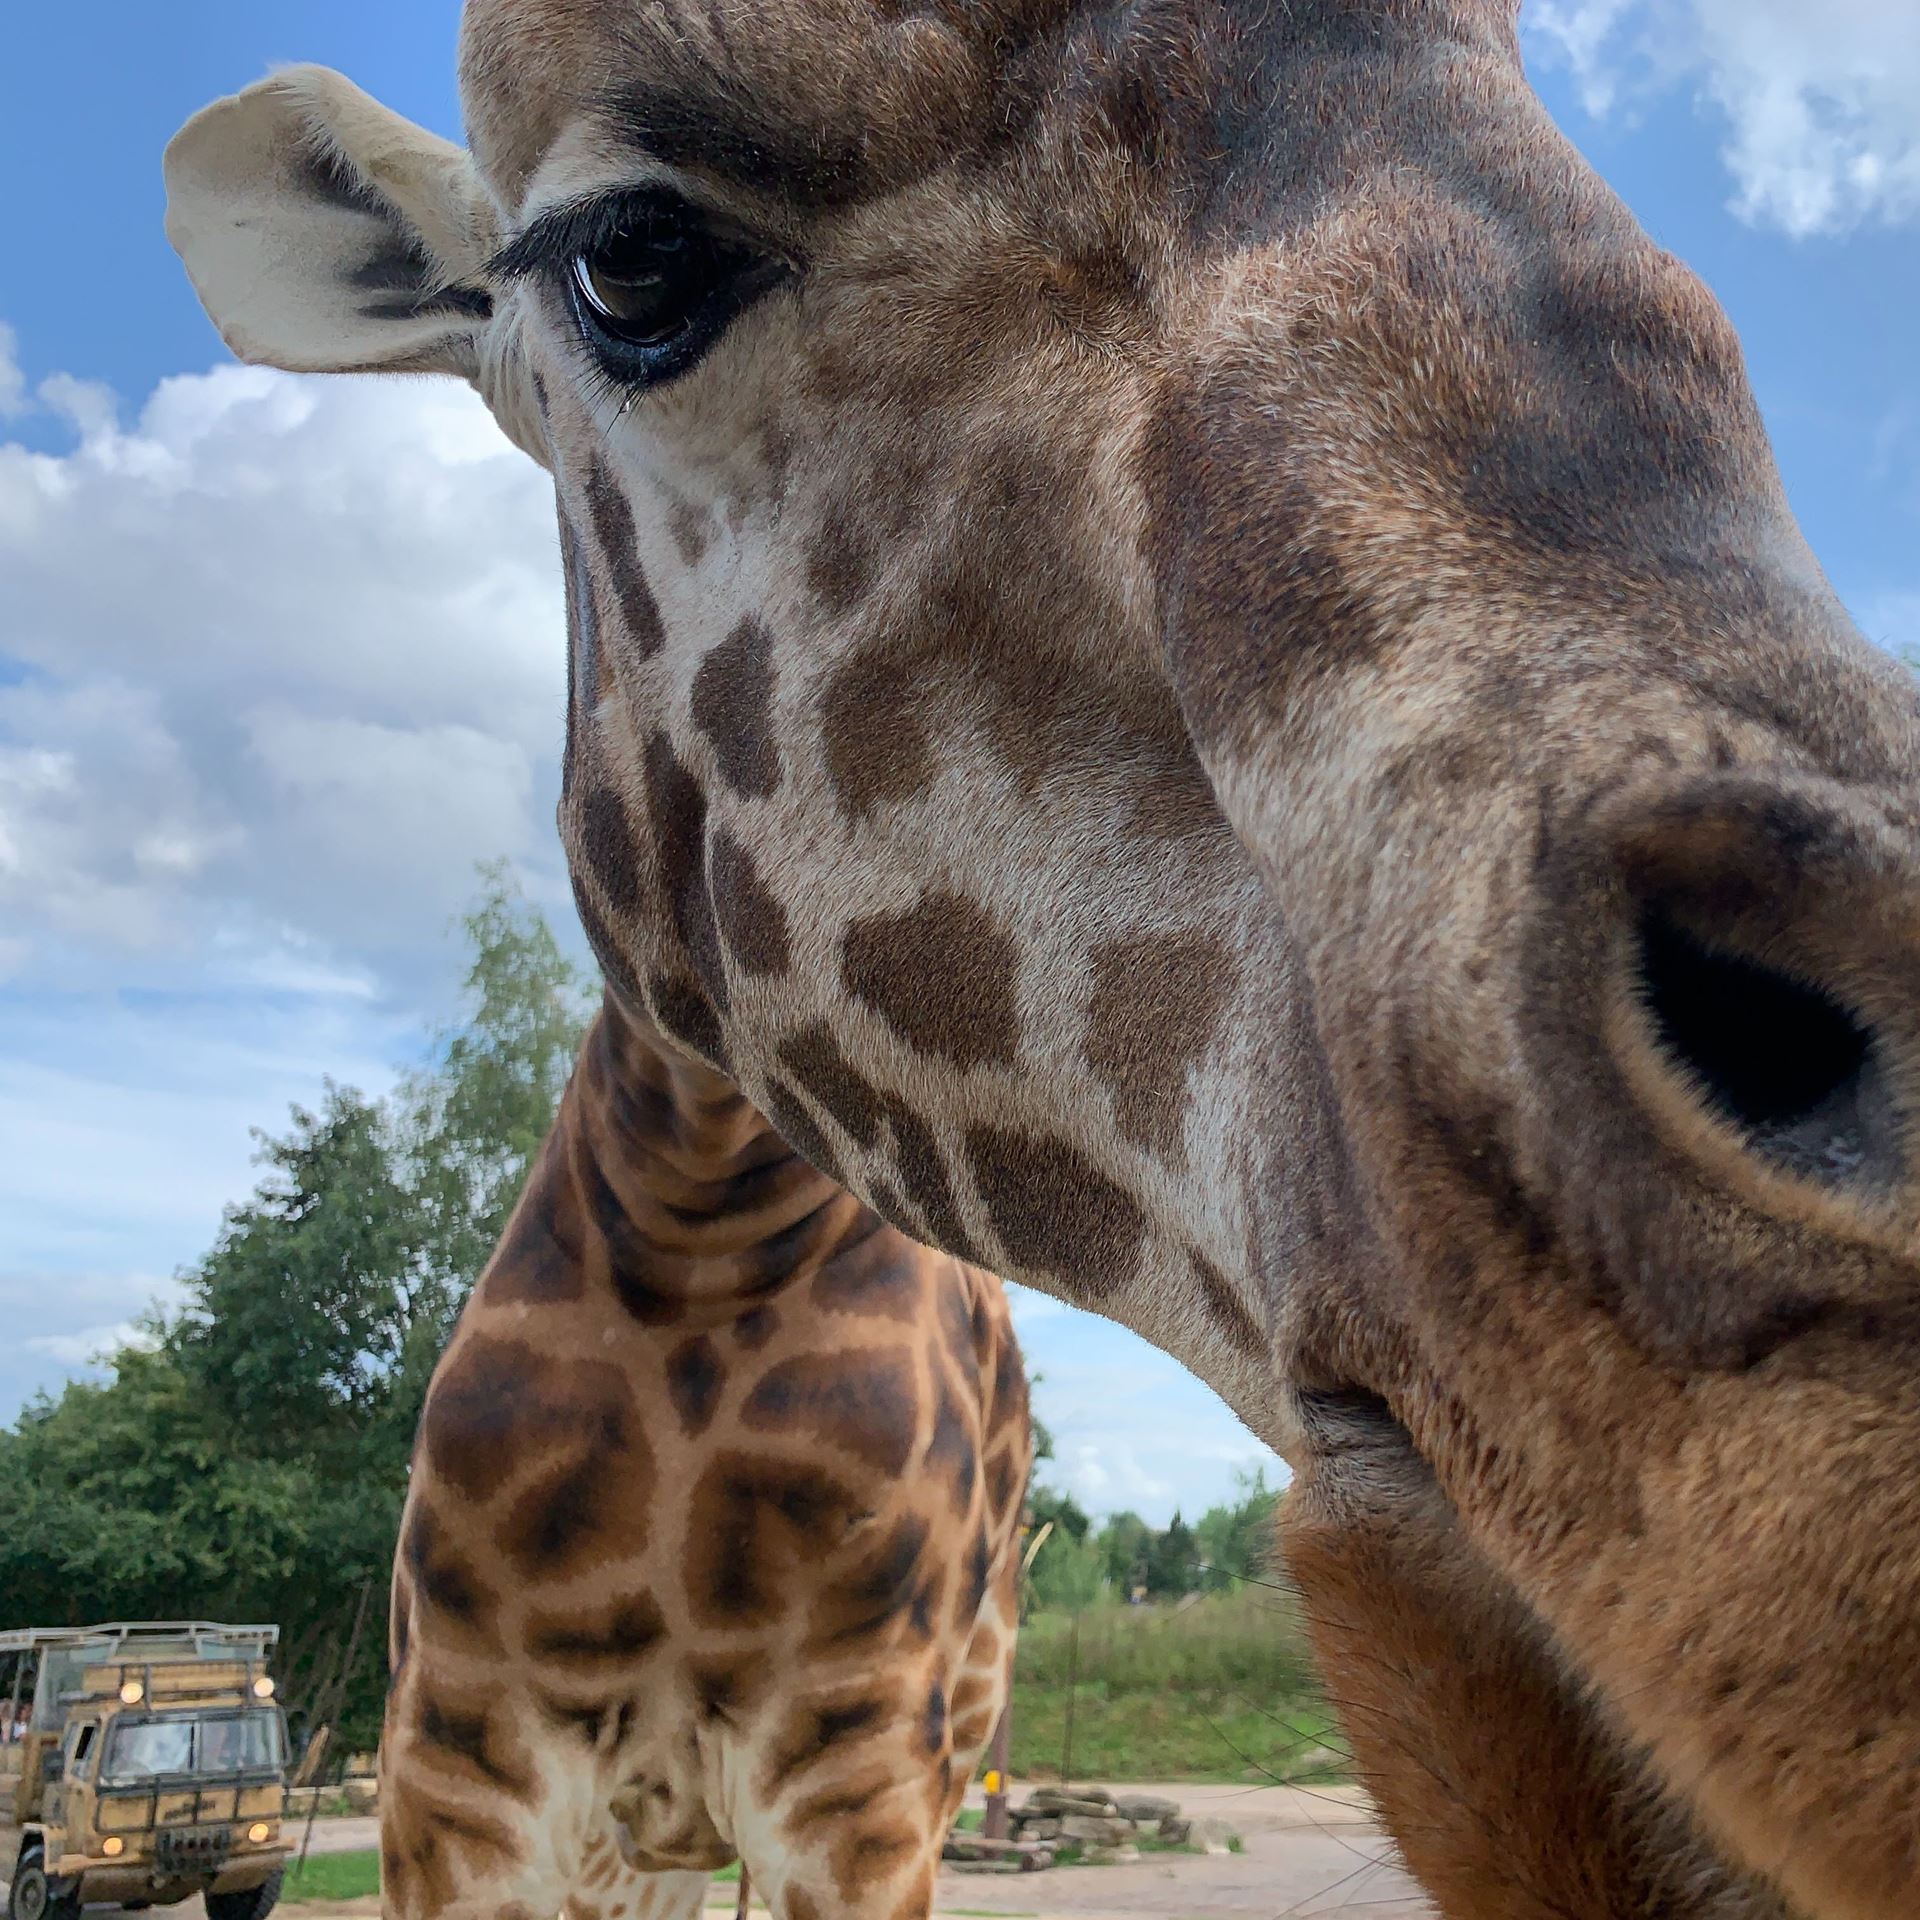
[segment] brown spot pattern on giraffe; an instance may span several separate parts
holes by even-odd
[[[599,1456],[616,1453],[639,1438],[632,1415],[632,1386],[621,1368],[605,1362],[567,1363],[516,1340],[484,1336],[459,1342],[435,1378],[422,1415],[420,1441],[434,1470],[470,1500],[483,1501],[498,1493],[530,1451],[580,1446]]]
[[[814,1311],[827,1315],[852,1315],[866,1320],[880,1315],[898,1324],[917,1325],[926,1306],[927,1276],[922,1262],[900,1263],[890,1236],[874,1236],[859,1246],[844,1251],[812,1277],[807,1302]]]
[[[785,974],[792,958],[786,914],[778,899],[766,888],[750,853],[729,830],[723,829],[713,838],[710,853],[712,907],[727,950],[741,970],[760,977]]]
[[[630,506],[617,482],[599,457],[590,458],[583,485],[590,519],[613,605],[601,608],[598,624],[604,653],[606,638],[610,633],[624,633],[636,658],[643,661],[659,651],[666,639],[658,607],[639,560]]]
[[[488,1784],[518,1799],[530,1795],[534,1782],[521,1757],[517,1759],[500,1751],[487,1710],[459,1710],[446,1705],[439,1697],[423,1692],[418,1700],[413,1725],[417,1737],[473,1771]]]
[[[733,1330],[735,1342],[744,1351],[753,1352],[763,1349],[780,1329],[781,1318],[777,1310],[771,1306],[762,1304],[751,1308],[737,1317]]]
[[[805,1027],[780,1043],[780,1060],[814,1099],[864,1148],[871,1148],[878,1139],[883,1104],[877,1090],[846,1060],[833,1033],[824,1022]]]
[[[645,758],[647,806],[654,833],[660,881],[673,924],[697,978],[715,1010],[724,1016],[730,1000],[705,865],[706,797],[696,776],[680,762],[666,733],[656,732],[648,741]]]
[[[638,848],[623,800],[613,788],[603,785],[592,788],[581,805],[581,854],[587,870],[599,884],[612,910],[629,915],[639,907],[642,895]]]
[[[765,1373],[747,1396],[740,1421],[747,1430],[764,1434],[801,1433],[854,1456],[865,1465],[889,1476],[898,1476],[911,1454],[918,1409],[911,1353],[901,1348],[865,1352],[859,1372],[850,1372],[838,1351],[802,1355],[780,1362]]]
[[[738,623],[726,641],[708,653],[696,673],[691,692],[691,717],[713,746],[719,771],[731,789],[742,797],[767,797],[780,785],[781,761],[772,726],[772,706],[775,684],[772,635],[761,621],[751,615]]]
[[[1233,986],[1236,967],[1225,942],[1210,933],[1140,936],[1103,944],[1091,954],[1093,978],[1084,1051],[1089,1064],[1112,1094],[1122,1135],[1140,1147],[1165,1153],[1178,1146],[1189,1098],[1188,1072],[1200,1062]]]
[[[655,974],[649,982],[645,1001],[653,1017],[663,1031],[696,1057],[720,1071],[726,1070],[727,1059],[719,1016],[698,985],[684,978]]]
[[[1197,1252],[1190,1251],[1189,1258],[1200,1287],[1208,1320],[1237,1351],[1254,1358],[1267,1357],[1272,1351],[1268,1338],[1236,1291],[1221,1271]]]
[[[472,1565],[461,1556],[425,1500],[415,1497],[401,1539],[401,1558],[411,1579],[413,1598],[431,1608],[442,1623],[452,1623],[483,1637],[488,1631],[498,1602],[496,1594],[481,1581]]]
[[[769,1119],[791,1147],[827,1177],[844,1185],[845,1175],[839,1157],[796,1093],[782,1081],[769,1080],[765,1108]]]
[[[744,1626],[766,1623],[782,1609],[786,1587],[805,1570],[813,1569],[843,1543],[860,1508],[856,1494],[821,1468],[803,1461],[727,1448],[711,1460],[694,1492],[691,1509],[703,1517],[686,1542],[687,1593],[698,1615],[721,1625]]]
[[[925,1237],[960,1259],[984,1264],[961,1218],[948,1167],[930,1126],[903,1101],[889,1095],[882,1106],[895,1144],[896,1162],[906,1194],[925,1220]]]
[[[529,1203],[517,1208],[486,1271],[484,1283],[488,1300],[548,1306],[579,1299],[585,1288],[577,1243],[571,1250],[562,1241],[551,1204]],[[540,1158],[543,1163],[563,1150],[551,1134]]]
[[[945,890],[932,890],[905,914],[873,916],[853,921],[842,940],[842,974],[848,989],[917,1049],[961,1067],[1014,1063],[1019,1039],[1018,1007],[1019,951],[1015,942],[978,904]],[[938,980],[939,991],[929,991],[929,983]]]
[[[651,1595],[639,1594],[617,1601],[610,1610],[583,1615],[536,1611],[529,1615],[524,1629],[529,1649],[542,1660],[591,1669],[602,1665],[625,1666],[651,1651],[664,1638],[666,1627],[660,1608]]]
[[[945,1475],[955,1510],[964,1513],[969,1509],[978,1478],[978,1458],[972,1436],[948,1385],[943,1381],[939,1384],[936,1416],[924,1459],[925,1468]]]
[[[882,1719],[886,1708],[879,1698],[868,1695],[825,1703],[810,1699],[795,1703],[779,1736],[770,1746],[761,1770],[761,1794],[770,1800],[776,1797],[789,1780],[837,1744],[844,1744],[850,1737],[875,1728]]]
[[[814,1641],[831,1647],[862,1639],[888,1628],[909,1609],[922,1576],[922,1559],[932,1537],[930,1522],[916,1513],[902,1514],[856,1563],[846,1578],[831,1583],[824,1591],[813,1616]]]
[[[974,1127],[967,1134],[967,1153],[990,1221],[1015,1266],[1052,1275],[1080,1297],[1097,1303],[1129,1285],[1137,1275],[1147,1220],[1138,1201],[1075,1147],[1059,1140],[994,1127]]]
[[[668,529],[682,564],[689,567],[697,566],[705,556],[715,531],[715,520],[710,510],[685,500],[675,500],[668,510]]]
[[[710,1335],[699,1334],[683,1342],[668,1356],[666,1364],[668,1393],[684,1432],[690,1437],[699,1437],[711,1422],[724,1380],[716,1348]]]
[[[498,1537],[508,1559],[524,1577],[555,1577],[580,1565],[606,1566],[637,1558],[646,1548],[649,1536],[649,1511],[637,1490],[651,1484],[654,1470],[651,1453],[642,1434],[624,1434],[619,1444],[588,1445],[537,1477],[511,1505]]]

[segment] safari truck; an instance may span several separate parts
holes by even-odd
[[[108,1904],[135,1911],[203,1894],[210,1920],[264,1920],[278,1898],[288,1851],[282,1837],[287,1732],[267,1665],[279,1628],[187,1622],[0,1631],[0,1873],[9,1881],[8,1920],[74,1920],[83,1905]]]

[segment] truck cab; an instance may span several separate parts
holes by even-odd
[[[287,1856],[282,1834],[287,1742],[268,1661],[278,1628],[178,1621],[0,1632],[0,1873],[8,1882],[7,1920],[73,1920],[84,1904],[144,1908],[203,1894],[210,1920],[264,1920],[278,1896]]]

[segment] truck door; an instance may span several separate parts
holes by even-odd
[[[90,1851],[94,1795],[93,1780],[98,1766],[101,1724],[97,1719],[78,1722],[69,1728],[63,1750],[62,1805],[70,1850]]]

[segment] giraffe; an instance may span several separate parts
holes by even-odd
[[[701,1913],[713,1871],[736,1859],[779,1917],[926,1915],[943,1842],[1011,1683],[1020,1520],[1032,1450],[1026,1386],[1000,1282],[911,1241],[801,1159],[736,1089],[609,1000],[595,1020],[527,1187],[436,1371],[421,1421],[395,1567],[381,1813],[383,1910],[393,1916],[678,1920]]]
[[[329,72],[292,69],[204,110],[168,150],[169,230],[208,311],[241,357],[304,370],[464,377],[554,480],[569,597],[569,691],[560,821],[584,926],[617,992],[743,1090],[811,1161],[920,1238],[1126,1323],[1185,1362],[1295,1465],[1287,1544],[1365,1771],[1408,1858],[1454,1915],[1910,1915],[1920,1883],[1920,1192],[1907,1113],[1920,1097],[1915,687],[1854,630],[1791,517],[1727,318],[1560,137],[1526,82],[1510,0],[468,0],[459,53],[468,148],[414,129]]]

